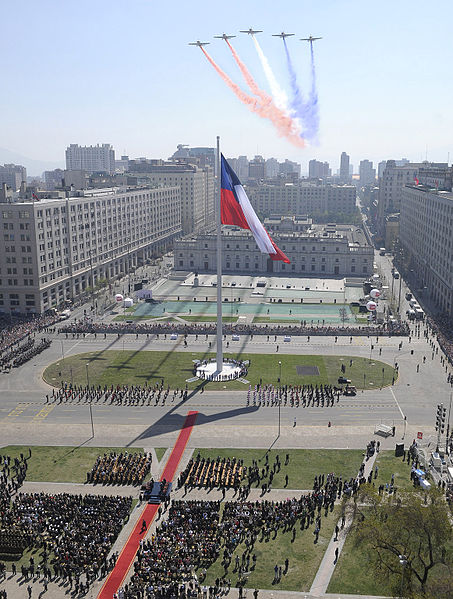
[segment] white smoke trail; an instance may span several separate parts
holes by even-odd
[[[276,106],[290,115],[290,111],[288,103],[288,98],[284,90],[280,86],[277,81],[271,67],[258,42],[254,35],[252,36],[261,64],[267,80]]]

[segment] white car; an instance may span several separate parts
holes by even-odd
[[[239,341],[240,339],[239,335],[232,335],[232,341]]]
[[[172,335],[171,333],[170,340],[177,340],[178,336],[177,334],[173,333]]]
[[[284,342],[291,342],[291,336],[284,336]]]

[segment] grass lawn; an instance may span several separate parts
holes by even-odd
[[[381,451],[378,455],[376,463],[378,467],[378,477],[374,480],[376,488],[377,487],[382,484],[391,483],[391,477],[394,473],[394,483],[397,488],[402,491],[410,491],[414,489],[410,476],[411,465],[406,462],[403,462],[401,457],[394,457],[394,451],[389,450],[387,451]]]
[[[337,507],[333,512],[329,512],[327,518],[323,517],[318,543],[314,545],[313,525],[301,532],[300,526],[296,525],[296,540],[291,544],[292,532],[279,532],[276,539],[268,542],[256,542],[254,548],[257,558],[256,570],[250,572],[245,586],[249,588],[295,591],[308,591],[316,574],[338,518]],[[213,584],[216,578],[223,576],[224,570],[221,564],[222,556],[208,569],[206,578],[207,584]],[[272,585],[275,563],[283,567],[286,556],[289,560],[289,569],[287,574],[283,576],[280,584]],[[241,558],[242,554],[246,548],[244,544],[240,544],[235,550],[227,577],[231,577],[232,586],[236,585],[237,577],[233,572],[236,553]]]
[[[81,447],[59,446],[31,446],[32,455],[28,462],[26,481],[66,482],[83,483],[86,479],[86,474],[92,467],[97,457],[105,453],[125,451],[127,448],[115,447]],[[13,458],[19,457],[21,453],[28,457],[29,446],[7,446],[0,449],[0,455],[8,455]],[[126,450],[130,453],[144,452],[142,448],[131,447]],[[157,456],[161,458],[167,449],[161,448],[156,449]]]
[[[332,472],[343,477],[343,480],[356,476],[363,458],[363,450],[328,450],[290,449],[292,450],[270,450],[269,455],[269,464],[271,469],[277,454],[279,454],[282,469],[274,475],[272,488],[284,488],[286,473],[289,478],[288,489],[309,490],[313,488],[314,476],[321,474],[327,474]],[[253,449],[199,449],[194,451],[194,457],[199,452],[201,456],[206,458],[233,457],[244,460],[244,466],[252,465],[252,460],[257,460],[260,467],[264,467],[266,451]],[[284,466],[286,453],[290,454],[290,461],[288,465]]]
[[[376,579],[370,569],[367,551],[363,547],[356,547],[355,542],[354,533],[350,533],[347,537],[338,561],[327,589],[327,593],[338,594],[352,594],[373,595],[394,596],[390,584],[386,585]]]
[[[279,324],[283,322],[297,324],[299,324],[301,318],[297,317],[291,318],[290,317],[280,318],[275,318],[264,316],[265,317],[259,316],[257,316],[253,318],[253,323],[268,323],[273,322],[271,323]]]
[[[167,450],[167,448],[155,448],[156,455],[159,462],[161,461],[164,455]]]
[[[183,388],[186,380],[192,377],[193,360],[214,358],[215,354],[211,352],[202,353],[178,352],[170,348],[169,351],[107,351],[91,352],[68,357],[52,364],[44,371],[43,378],[49,384],[57,387],[61,385],[61,381],[72,381],[78,385],[87,385],[87,364],[90,385],[140,384],[153,383],[162,379],[170,384],[171,388]],[[375,360],[370,361],[366,358],[329,356],[304,356],[281,354],[277,356],[270,354],[250,354],[232,351],[224,352],[225,356],[251,361],[247,377],[252,386],[260,382],[276,384],[279,376],[279,360],[281,364],[281,379],[283,384],[299,385],[304,384],[337,384],[338,377],[342,374],[341,365],[345,365],[345,375],[358,388],[374,389],[391,384],[394,371],[391,365]],[[218,390],[223,388],[246,390],[248,386],[238,381],[222,382],[211,382],[206,384],[210,390]],[[302,376],[297,373],[297,365],[318,366],[319,375]],[[196,388],[200,382],[188,383],[189,388]],[[179,343],[183,344],[183,337],[179,336]]]

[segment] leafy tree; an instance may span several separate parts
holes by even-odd
[[[447,507],[441,493],[436,488],[429,492],[426,499],[420,492],[398,493],[397,498],[378,495],[374,489],[368,485],[363,485],[353,500],[352,507],[356,542],[368,552],[375,575],[388,583],[389,579],[398,591],[404,567],[404,580],[405,596],[431,597],[431,589],[438,587],[437,574],[441,569],[447,573],[453,565],[452,555],[449,550],[453,537]],[[447,589],[450,584],[443,575]],[[435,597],[441,597],[443,592],[438,588],[439,594]],[[436,571],[435,578],[432,571]]]

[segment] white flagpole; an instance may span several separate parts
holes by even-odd
[[[220,149],[220,137],[217,135],[216,166],[216,179],[215,198],[216,220],[217,246],[217,250],[216,254],[217,260],[217,319],[216,342],[216,355],[217,371],[220,373],[223,369],[223,349],[222,345],[223,341],[222,328],[222,248],[221,225],[221,172]]]

